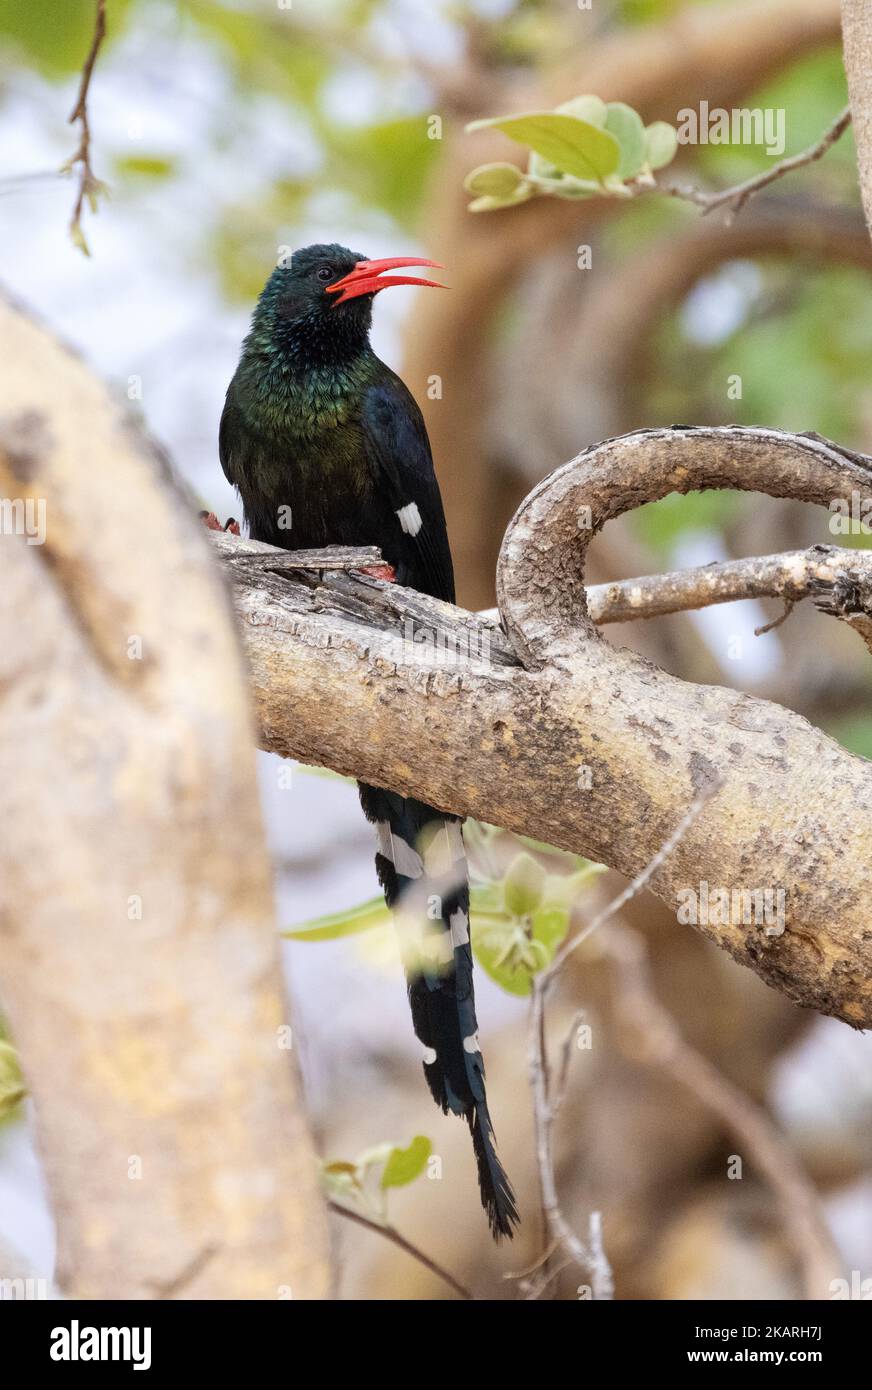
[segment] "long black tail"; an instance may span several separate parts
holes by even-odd
[[[359,788],[364,814],[376,825],[379,842],[375,865],[389,906],[395,909],[415,1033],[424,1048],[424,1073],[432,1095],[443,1111],[463,1116],[470,1127],[477,1165],[481,1198],[494,1238],[511,1237],[518,1217],[511,1185],[498,1159],[486,1100],[484,1068],[477,1035],[469,927],[469,887],[460,821],[416,800],[361,784]]]

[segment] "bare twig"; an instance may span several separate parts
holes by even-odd
[[[580,943],[644,889],[719,787],[720,783],[710,782],[699,793],[673,832],[645,868],[580,932],[562,947],[549,967],[533,979],[529,1036],[528,1067],[533,1096],[537,1167],[545,1237],[543,1254],[528,1287],[528,1298],[537,1298],[555,1275],[550,1262],[559,1247],[581,1268],[590,1272],[592,1294],[595,1299],[612,1297],[613,1288],[611,1271],[602,1242],[600,1218],[591,1223],[588,1242],[583,1242],[571,1228],[561,1209],[556,1188],[553,1147],[553,1127],[562,1094],[561,1085],[552,1095],[547,1055],[545,1005],[549,992],[569,956]],[[568,1064],[568,1054],[577,1021],[575,1017],[562,1049],[561,1084]]]
[[[639,933],[611,922],[604,938],[606,955],[616,972],[620,987],[616,994],[616,1010],[622,1026],[619,1035],[637,1040],[632,1056],[660,1069],[686,1088],[740,1140],[777,1198],[785,1228],[801,1267],[806,1298],[818,1300],[830,1296],[830,1281],[841,1274],[840,1262],[822,1214],[815,1190],[784,1139],[763,1109],[720,1073],[711,1062],[685,1041],[671,1015],[657,999],[650,982],[645,944]]]
[[[557,1085],[554,1092],[552,1107],[555,1117],[562,1107],[565,1097],[572,1051],[572,1045],[584,1015],[584,1010],[577,1010],[567,1031],[562,1045],[558,1073]]]
[[[376,1232],[404,1251],[451,1287],[464,1300],[473,1300],[473,1294],[453,1276],[425,1253],[399,1233],[394,1227],[387,1223],[382,1223],[333,1199],[329,1199],[327,1204],[330,1210],[345,1217],[363,1227]]]
[[[88,99],[91,80],[99,51],[106,34],[106,0],[96,0],[95,23],[91,45],[83,66],[77,100],[69,118],[69,124],[75,124],[78,120],[80,128],[80,141],[77,149],[71,158],[63,167],[63,172],[72,172],[78,164],[80,173],[79,188],[70,224],[70,234],[73,241],[86,255],[91,255],[81,225],[81,217],[86,199],[92,212],[96,211],[98,195],[107,193],[106,186],[95,176],[91,162],[91,135],[88,108]]]
[[[559,1206],[555,1185],[552,1133],[563,1090],[551,1097],[546,1060],[545,1000],[567,957],[596,930],[610,924],[604,939],[605,954],[618,972],[622,987],[616,1005],[624,1031],[641,1040],[643,1061],[660,1068],[689,1089],[743,1141],[779,1202],[784,1224],[796,1253],[808,1299],[826,1297],[832,1280],[840,1274],[839,1260],[820,1211],[816,1191],[765,1112],[724,1077],[683,1039],[675,1022],[654,995],[647,973],[644,942],[637,934],[610,921],[648,884],[719,787],[719,783],[710,783],[697,796],[673,833],[642,872],[559,951],[550,967],[534,980],[530,1038],[530,1064],[540,1185],[548,1242],[530,1285],[532,1297],[538,1297],[553,1277],[552,1256],[560,1246],[590,1271],[593,1298],[611,1298],[613,1290],[610,1266],[603,1247],[600,1214],[593,1213],[586,1248],[569,1229]],[[576,1015],[562,1045],[560,1077],[563,1085],[572,1037],[578,1024]]]
[[[611,1266],[604,1248],[602,1232],[602,1216],[598,1210],[590,1213],[588,1243],[593,1296],[595,1300],[611,1300],[614,1295],[614,1280]]]
[[[710,193],[687,185],[670,185],[663,190],[671,196],[694,203],[701,208],[704,216],[719,207],[728,207],[730,219],[739,213],[753,195],[795,170],[809,165],[819,160],[841,136],[850,124],[852,119],[850,106],[846,106],[818,140],[804,151],[781,160],[770,168],[734,186]]]
[[[598,626],[647,619],[742,600],[771,597],[792,604],[811,597],[820,609],[846,621],[864,615],[863,594],[872,595],[872,553],[818,544],[806,549],[714,563],[708,565],[591,586],[586,590],[589,616]],[[499,622],[499,609],[485,609],[478,616],[486,621]],[[849,588],[859,605],[854,611],[847,601]],[[758,635],[771,629],[771,624],[759,630]]]
[[[754,636],[760,636],[765,635],[781,626],[790,616],[794,609],[795,605],[795,601],[789,598],[784,600],[784,605],[782,613],[773,620],[754,629]]]
[[[746,599],[772,597],[797,602],[809,597],[819,601],[824,590],[839,587],[848,578],[872,587],[872,553],[831,546],[817,545],[806,549],[767,556],[746,558],[590,587],[587,592],[590,617],[599,625],[652,617]]]

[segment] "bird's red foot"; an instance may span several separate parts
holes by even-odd
[[[208,529],[228,532],[238,536],[240,533],[239,523],[232,517],[227,520],[226,524],[222,527],[214,512],[201,510],[198,515],[203,525]]]
[[[394,567],[386,562],[380,564],[366,567],[362,567],[359,572],[370,576],[376,579],[388,582],[396,582],[396,571]]]

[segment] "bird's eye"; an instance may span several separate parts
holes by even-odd
[[[317,271],[317,277],[320,281],[325,282],[332,279],[334,272],[332,268],[327,266],[321,266]]]

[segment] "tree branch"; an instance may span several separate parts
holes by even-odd
[[[450,1273],[388,1223],[378,1221],[334,1199],[329,1199],[327,1205],[331,1211],[383,1237],[410,1256],[453,1289],[464,1300],[473,1300],[473,1294]]]
[[[633,1041],[633,1057],[666,1072],[679,1085],[688,1089],[746,1147],[746,1154],[770,1187],[779,1205],[781,1219],[796,1254],[807,1299],[821,1300],[831,1296],[831,1281],[842,1274],[841,1263],[824,1218],[816,1191],[785,1140],[763,1108],[725,1077],[711,1062],[684,1039],[674,1019],[657,998],[650,981],[645,943],[641,934],[612,922],[602,936],[602,948],[616,974],[615,1005],[619,1023],[618,1037]]]
[[[521,506],[504,539],[497,582],[507,636],[477,616],[359,575],[288,578],[246,565],[245,543],[216,533],[214,540],[233,576],[235,605],[245,639],[263,747],[398,790],[602,860],[633,877],[661,844],[695,792],[717,777],[724,785],[651,886],[672,905],[694,883],[784,892],[786,930],[776,937],[742,921],[700,922],[700,930],[791,998],[860,1026],[872,1023],[872,957],[864,906],[872,887],[872,776],[867,762],[853,756],[787,709],[728,690],[686,684],[600,639],[586,609],[583,564],[587,541],[611,516],[669,493],[713,486],[755,490],[819,503],[867,494],[872,482],[871,461],[813,436],[730,427],[642,431],[593,447],[538,486]]]
[[[283,994],[271,889],[254,766],[252,725],[233,616],[193,511],[136,425],[78,358],[0,298],[0,337],[5,365],[0,430],[0,701],[0,993],[35,1106],[36,1124],[58,1235],[58,1280],[66,1296],[82,1298],[275,1298],[283,1285],[299,1298],[324,1297],[328,1288],[326,1220],[300,1088],[287,1048],[292,1020]]]
[[[860,189],[867,224],[872,234],[872,14],[866,0],[842,0],[842,24],[843,52],[855,137]]]
[[[720,207],[728,208],[730,220],[739,213],[751,197],[795,170],[809,165],[821,159],[836,142],[851,123],[851,109],[848,105],[839,114],[819,139],[803,151],[783,159],[768,169],[734,186],[710,192],[685,185],[673,185],[665,187],[663,191],[674,197],[692,202],[701,208],[704,215]]]
[[[625,581],[593,586],[586,591],[590,619],[599,626],[705,608],[709,606],[752,598],[779,597],[792,604],[811,596],[820,609],[856,626],[858,620],[872,618],[872,553],[820,545],[808,549],[724,562]]]

